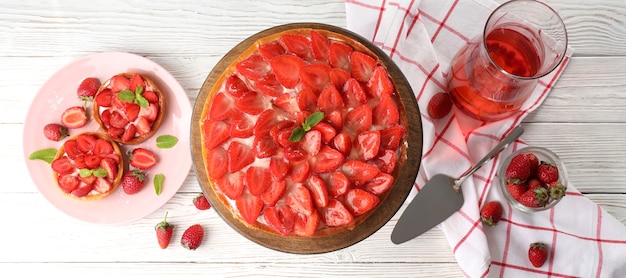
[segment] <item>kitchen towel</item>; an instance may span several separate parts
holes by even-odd
[[[555,208],[533,214],[517,211],[506,202],[499,189],[496,174],[499,164],[511,153],[528,145],[519,138],[498,156],[486,164],[463,184],[464,204],[460,210],[438,226],[444,232],[462,272],[468,277],[619,277],[626,274],[626,227],[602,208],[577,191],[570,180],[565,197]],[[438,173],[459,176],[487,153],[511,130],[543,102],[567,65],[574,50],[570,48],[560,67],[541,79],[528,101],[524,103],[520,114],[495,122],[484,122],[472,119],[455,110],[443,119],[431,119],[427,113],[427,103],[434,94],[445,90],[450,61],[457,52],[475,36],[480,35],[490,12],[499,5],[495,1],[488,0],[345,0],[348,29],[362,35],[386,52],[404,73],[414,92],[421,112],[424,145],[422,162],[414,188],[406,202],[413,198],[429,178]],[[479,215],[480,207],[490,200],[500,200],[504,206],[503,220],[494,227],[482,225]],[[529,244],[536,241],[547,243],[550,248],[549,260],[541,267],[535,269],[527,259]]]

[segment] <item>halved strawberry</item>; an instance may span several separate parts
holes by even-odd
[[[370,79],[373,74],[375,68],[376,68],[377,64],[376,60],[370,56],[362,52],[358,51],[353,51],[350,56],[350,65],[352,76],[359,81],[366,82]]]
[[[116,110],[114,111],[112,111],[110,116],[109,118],[109,122],[112,127],[121,128],[123,128],[124,129],[129,122],[122,114],[120,111]]]
[[[90,169],[94,169],[100,166],[101,158],[100,156],[92,154],[85,154],[85,156],[84,157],[86,166]]]
[[[68,140],[63,143],[63,147],[65,152],[70,159],[73,159],[78,155],[82,152],[78,149],[78,145],[76,140],[75,139],[72,139]]]
[[[257,219],[260,215],[264,205],[263,200],[259,197],[255,196],[244,191],[244,193],[236,199],[236,206],[241,216],[247,223],[252,224],[256,223]]]
[[[366,86],[370,95],[376,98],[380,98],[384,96],[391,96],[394,91],[394,87],[392,82],[388,75],[385,67],[381,66],[377,66],[374,70],[370,78],[367,82]]]
[[[275,42],[271,42],[260,45],[258,49],[263,58],[269,61],[270,60],[274,57],[281,55],[286,54],[286,50],[284,48],[278,41],[273,41]]]
[[[229,132],[231,137],[240,138],[247,138],[253,135],[254,126],[255,124],[250,117],[242,113],[235,113],[236,116],[232,116],[231,121],[230,128]]]
[[[329,55],[328,57],[330,65],[334,68],[339,68],[349,72],[351,71],[350,64],[350,56],[353,51],[352,47],[343,43],[336,42],[332,42],[329,47]]]
[[[272,100],[272,102],[273,106],[281,110],[279,113],[285,112],[283,113],[289,114],[295,112],[299,110],[298,105],[296,99],[297,95],[290,93],[283,93]]]
[[[104,193],[108,192],[112,189],[112,185],[110,181],[108,179],[102,178],[96,178],[95,184],[94,182],[93,185],[93,190],[95,190],[100,193]]]
[[[326,112],[324,113],[329,113],[333,111],[341,109],[344,105],[342,97],[338,90],[337,90],[333,84],[329,83],[322,91],[319,96],[317,103],[317,105],[321,111]]]
[[[230,173],[234,173],[240,170],[254,162],[255,157],[250,147],[237,141],[232,141],[227,149],[228,159],[228,168]]]
[[[245,179],[245,184],[252,195],[259,196],[267,189],[272,181],[272,178],[269,169],[267,168],[255,166],[251,166],[246,170]]]
[[[310,87],[304,87],[297,96],[297,100],[298,108],[303,111],[312,111],[310,112],[316,111],[317,107],[318,97],[313,91]]]
[[[93,175],[88,175],[90,176],[83,177],[79,175],[78,177],[80,180],[80,181],[88,184],[92,184],[96,182],[97,177]]]
[[[159,159],[157,155],[153,152],[147,149],[139,147],[132,150],[129,161],[130,165],[138,169],[145,170],[151,169],[153,167],[157,164]]]
[[[135,73],[131,79],[130,80],[129,89],[134,92],[135,92],[137,87],[140,86],[144,89],[143,90],[144,92],[146,89],[146,85],[144,81],[142,76],[139,74]]]
[[[113,94],[110,89],[106,88],[101,91],[95,96],[95,100],[94,100],[98,106],[103,107],[110,107],[112,104],[112,100]]]
[[[113,159],[108,157],[104,157],[100,162],[100,167],[106,171],[107,173],[107,178],[111,181],[115,179],[118,173],[118,163]]]
[[[349,134],[358,134],[364,131],[369,130],[372,124],[372,120],[373,114],[372,110],[369,105],[365,104],[355,108],[347,113],[344,119],[343,126],[344,124],[344,131],[349,132]]]
[[[123,142],[127,142],[133,139],[134,138],[136,133],[137,133],[137,129],[135,125],[132,123],[130,123],[126,128],[124,132],[121,136],[121,141]]]
[[[282,235],[288,235],[293,231],[295,219],[295,214],[288,206],[284,205],[278,205],[274,207],[266,207],[263,211],[263,216],[265,220],[271,228],[277,232]]]
[[[208,154],[207,154],[205,163],[209,176],[215,179],[218,179],[224,176],[228,171],[228,156],[226,150],[220,146],[219,146],[212,149],[208,150]]]
[[[351,223],[355,219],[352,215],[345,207],[342,203],[335,199],[330,199],[328,205],[320,209],[320,216],[322,220],[327,226],[334,227],[342,226]]]
[[[80,183],[80,179],[75,175],[70,174],[66,174],[64,175],[59,175],[58,178],[58,184],[61,190],[67,193],[69,193],[78,188],[78,187]]]
[[[345,157],[342,153],[324,144],[320,149],[319,153],[313,158],[312,167],[312,171],[315,173],[325,173],[334,171],[339,168],[344,161]]]
[[[159,111],[159,105],[156,103],[149,103],[149,106],[141,109],[139,115],[139,117],[144,117],[150,121],[150,122],[154,122],[156,119],[158,115]]]
[[[377,196],[359,188],[355,188],[348,191],[345,196],[344,200],[345,200],[344,204],[347,209],[351,212],[353,216],[361,215],[369,211],[375,207],[379,203],[379,199]]]
[[[322,35],[315,30],[311,30],[310,35],[311,48],[314,58],[319,61],[326,61],[328,58],[328,54],[331,41],[327,37]]]
[[[380,146],[380,132],[376,130],[366,131],[358,134],[354,143],[356,153],[359,158],[365,161],[372,159],[378,155]]]
[[[106,127],[110,127],[111,109],[106,109],[102,111],[100,115],[100,119],[104,125]]]
[[[309,39],[306,36],[297,34],[284,34],[279,39],[282,45],[290,52],[295,54],[303,59],[308,60],[312,56]]]
[[[299,236],[305,237],[309,237],[315,234],[316,231],[319,224],[319,214],[314,210],[310,215],[296,214],[295,218],[295,222],[293,230],[293,233]]]
[[[343,116],[342,111],[334,111],[325,115],[324,122],[326,122],[330,124],[336,130],[342,130],[343,126]]]
[[[329,145],[331,146],[340,152],[345,156],[346,156],[350,155],[352,148],[352,141],[351,137],[347,134],[342,132],[342,133],[337,134],[330,143]]]
[[[286,189],[286,182],[284,181],[272,181],[267,189],[261,195],[261,197],[266,206],[274,206],[277,202],[278,200],[282,198]]]
[[[76,156],[73,160],[75,166],[80,169],[87,168],[88,168],[85,162],[85,154],[81,153],[80,154]]]
[[[264,137],[255,136],[252,145],[252,151],[254,155],[258,158],[267,158],[272,156],[277,153],[278,147],[274,141],[270,136],[262,136]]]
[[[112,145],[109,141],[102,139],[98,138],[95,143],[93,148],[92,153],[99,155],[104,155],[111,154],[115,151]]]
[[[381,172],[374,178],[368,182],[363,186],[363,189],[373,194],[378,195],[379,195],[387,191],[392,185],[394,181],[394,177],[392,175],[385,173]]]
[[[82,133],[77,136],[76,139],[78,150],[82,152],[83,153],[88,153],[92,151],[96,143],[97,139],[98,138],[91,134]]]
[[[389,95],[383,95],[379,103],[372,109],[373,115],[372,120],[372,124],[376,125],[387,126],[396,125],[399,121],[399,113],[398,109],[396,105]]]
[[[64,126],[70,129],[80,128],[86,125],[87,121],[88,121],[86,112],[83,106],[74,106],[68,108],[62,113],[61,117],[61,121]]]
[[[152,125],[150,121],[145,117],[139,117],[137,120],[135,125],[136,129],[136,133],[139,135],[144,135],[149,133],[152,129]]]
[[[211,120],[215,120],[219,121],[228,119],[234,114],[236,110],[234,105],[235,101],[224,93],[217,93],[213,98],[209,112],[209,117]]]
[[[349,78],[346,82],[343,90],[345,101],[347,107],[357,107],[363,105],[367,103],[367,96],[359,81],[353,78]]]
[[[392,174],[395,169],[397,160],[396,157],[396,151],[391,149],[383,149],[385,150],[380,150],[380,152],[377,157],[373,160],[373,162],[380,170],[380,171],[388,174]]]
[[[262,95],[255,91],[248,91],[242,96],[236,100],[235,99],[235,104],[236,108],[248,114],[253,115],[257,115],[265,110],[265,103]]]
[[[229,76],[226,81],[225,84],[225,89],[227,93],[231,96],[236,98],[240,97],[245,93],[249,91],[249,90],[246,84],[235,74]]]
[[[356,160],[349,160],[342,165],[341,170],[349,179],[361,185],[367,183],[379,174],[380,170],[375,166],[362,161]]]
[[[300,183],[296,183],[288,186],[285,195],[285,200],[288,206],[296,212],[301,213],[307,215],[311,215],[313,209],[313,205],[311,195],[309,191],[305,186]]]
[[[206,119],[203,124],[203,131],[205,138],[205,145],[209,150],[214,148],[220,145],[224,142],[229,139],[230,126],[226,123],[222,121],[213,121]]]
[[[254,88],[255,88],[264,95],[270,96],[271,97],[275,97],[283,93],[284,93],[284,89],[280,82],[275,74],[270,73],[262,77],[255,81]]]
[[[276,181],[282,181],[286,178],[289,173],[291,167],[290,167],[289,163],[282,158],[283,157],[277,157],[275,156],[270,159],[269,167],[272,178]]]
[[[123,128],[118,128],[111,126],[107,128],[107,132],[110,137],[113,138],[120,138],[121,136],[125,131],[125,129]]]
[[[236,64],[236,68],[240,74],[251,80],[257,80],[262,77],[266,75],[271,69],[269,63],[264,60],[263,57],[257,54],[253,54],[244,60]]]
[[[159,102],[159,96],[153,91],[146,91],[142,93],[143,97],[150,103],[155,103],[155,104]]]
[[[381,139],[381,149],[385,149],[396,150],[399,145],[405,132],[405,127],[401,125],[397,125],[381,130],[380,129]]]
[[[351,78],[350,73],[342,69],[338,68],[332,68],[329,73],[329,77],[331,82],[337,89],[341,91],[344,87],[347,81]]]
[[[327,189],[329,196],[336,197],[340,196],[346,193],[348,189],[352,187],[352,183],[345,174],[339,171],[331,173],[327,178],[326,184],[328,188]]]
[[[311,166],[307,160],[302,160],[298,161],[292,161],[291,166],[291,172],[290,170],[289,176],[294,182],[298,183],[302,183],[306,181],[310,175],[311,171]]]
[[[306,181],[305,185],[309,190],[313,201],[315,205],[319,208],[320,207],[325,207],[328,203],[329,197],[326,182],[322,178],[317,175],[313,175]]]
[[[238,199],[242,194],[244,190],[244,180],[245,176],[243,172],[237,172],[233,173],[227,173],[220,178],[215,179],[215,185],[219,191],[225,195],[232,200]]]
[[[52,161],[51,166],[52,170],[57,173],[60,174],[69,174],[74,172],[75,170],[71,160],[66,156],[63,156]]]
[[[293,88],[297,85],[300,78],[299,75],[300,68],[304,65],[304,61],[299,57],[291,55],[281,55],[273,58],[270,61],[271,66],[277,79],[284,87],[289,88]]]
[[[115,75],[117,76],[113,76],[110,80],[110,87],[113,94],[116,94],[121,91],[130,89],[130,80],[124,76],[122,75]]]
[[[322,137],[322,142],[324,143],[328,143],[336,136],[337,132],[337,131],[333,126],[328,123],[324,122],[320,122],[312,128],[312,130],[316,130],[320,132]]]
[[[309,65],[302,66],[300,70],[300,78],[303,84],[311,88],[315,92],[321,92],[330,82],[330,78],[329,73],[331,69],[328,65],[322,64],[307,64]]]
[[[77,197],[83,197],[89,194],[93,189],[93,184],[87,184],[83,182],[80,182],[77,188],[72,191],[71,190],[71,194]]]
[[[322,145],[322,135],[320,131],[318,130],[311,130],[307,132],[306,132],[304,136],[300,142],[300,149],[304,150],[304,151],[309,154],[307,155],[314,156],[318,154]]]

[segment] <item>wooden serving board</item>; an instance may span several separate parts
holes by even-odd
[[[350,246],[370,236],[387,223],[403,204],[412,188],[421,163],[423,135],[422,131],[421,118],[414,94],[404,75],[391,59],[379,48],[364,38],[352,32],[339,27],[316,23],[294,23],[274,27],[260,32],[244,40],[227,53],[216,65],[209,74],[199,92],[193,111],[191,125],[191,148],[195,171],[203,191],[214,208],[223,219],[235,230],[250,240],[265,247],[283,252],[301,254],[312,254],[330,252]],[[333,233],[308,238],[293,236],[284,236],[256,228],[249,227],[242,223],[221,201],[219,196],[214,190],[209,181],[202,153],[201,132],[200,125],[203,109],[207,101],[211,98],[210,94],[214,86],[222,77],[225,71],[244,52],[259,41],[282,32],[303,28],[328,31],[341,35],[359,42],[380,59],[386,67],[391,78],[400,95],[400,101],[404,107],[406,112],[401,114],[401,122],[405,122],[407,142],[403,166],[397,170],[398,174],[392,187],[381,200],[377,208],[373,210],[352,228]]]

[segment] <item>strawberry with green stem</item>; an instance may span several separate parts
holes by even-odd
[[[174,225],[171,224],[166,221],[168,213],[166,212],[164,219],[155,226],[155,229],[157,238],[159,245],[162,249],[166,249],[168,246],[171,240],[173,232]]]

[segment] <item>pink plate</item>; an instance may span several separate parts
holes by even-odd
[[[192,162],[190,148],[190,135],[191,105],[185,91],[175,78],[161,66],[148,59],[134,54],[118,52],[105,52],[91,55],[77,59],[61,69],[45,82],[31,104],[25,121],[23,138],[24,154],[31,177],[41,194],[57,208],[71,217],[88,222],[102,224],[123,224],[143,218],[161,207],[176,193],[189,173]],[[121,187],[105,198],[93,201],[80,201],[64,195],[55,184],[50,164],[40,160],[28,160],[29,155],[35,151],[46,148],[59,148],[64,140],[60,142],[54,142],[46,139],[43,135],[43,127],[48,123],[60,123],[61,115],[66,108],[84,104],[77,98],[76,90],[81,81],[87,77],[96,77],[103,82],[114,75],[124,72],[136,72],[146,76],[153,80],[166,96],[167,103],[165,119],[156,134],[142,144],[130,146],[121,146],[123,154],[136,147],[148,148],[157,154],[160,160],[156,166],[148,171],[148,179],[145,186],[139,193],[132,195],[125,194]],[[178,138],[178,142],[174,147],[167,149],[156,148],[156,138],[161,135],[172,135]],[[100,132],[97,123],[91,119],[84,128],[70,130],[70,136],[87,131]],[[157,196],[153,184],[153,176],[160,173],[165,175],[162,193]]]

